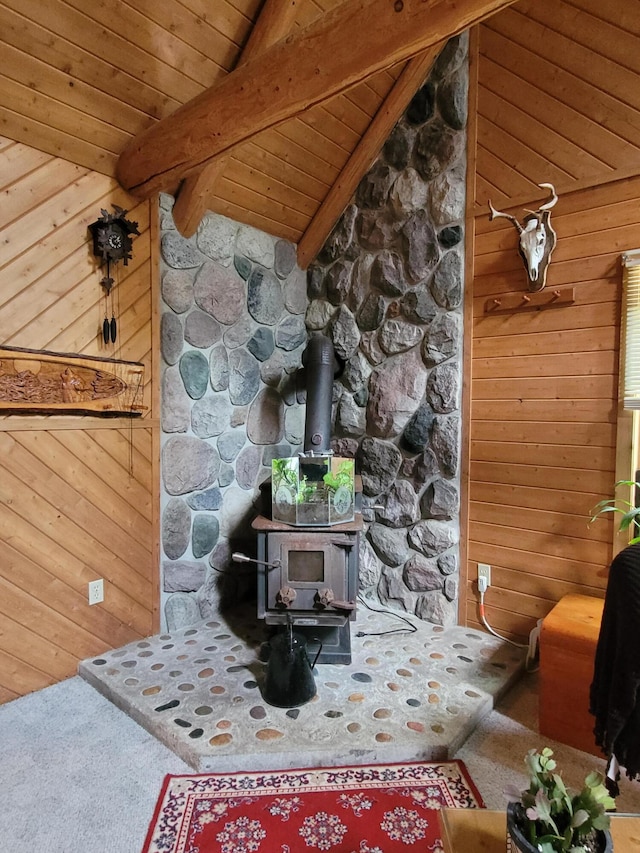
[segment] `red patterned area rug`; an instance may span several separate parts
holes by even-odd
[[[412,763],[279,771],[275,772],[166,776],[142,853],[313,853],[318,850],[336,853],[386,853],[422,851],[443,853],[437,810],[442,807],[483,808],[481,798],[462,762],[454,760],[443,762]]]

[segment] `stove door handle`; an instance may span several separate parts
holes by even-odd
[[[263,565],[270,569],[281,567],[281,561],[277,559],[270,562],[253,558],[239,552],[234,552],[231,559],[235,562],[250,562],[259,565]]]

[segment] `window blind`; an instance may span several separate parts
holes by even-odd
[[[623,396],[625,409],[640,410],[640,249],[622,255],[623,269],[623,324],[622,329],[623,337],[622,344],[624,356],[623,375]]]

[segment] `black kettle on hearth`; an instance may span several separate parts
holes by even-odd
[[[314,676],[312,671],[322,650],[322,643],[311,664],[307,652],[307,644],[305,638],[298,633],[294,632],[292,622],[289,615],[286,627],[272,638],[269,643],[270,648],[264,687],[262,693],[264,701],[276,707],[293,708],[309,702],[316,694],[316,686]]]

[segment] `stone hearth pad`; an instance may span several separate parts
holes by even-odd
[[[507,690],[523,670],[523,651],[486,633],[460,626],[444,628],[412,619],[416,632],[396,633],[409,626],[393,616],[361,608],[351,628],[353,662],[349,665],[324,664],[315,666],[316,698],[298,708],[280,709],[263,702],[261,691],[267,666],[259,660],[260,645],[267,639],[266,628],[249,610],[204,621],[187,628],[160,634],[81,662],[78,674],[199,772],[258,770],[451,758],[502,693]]]

